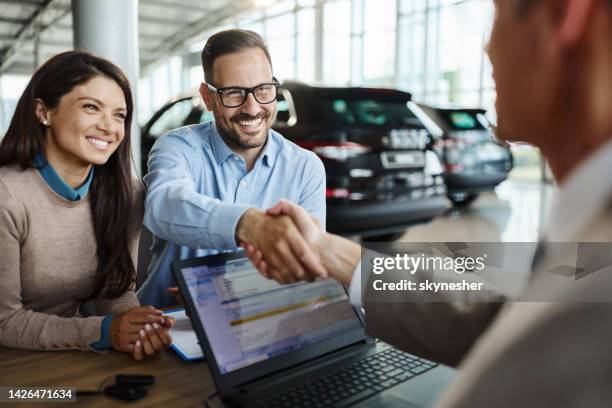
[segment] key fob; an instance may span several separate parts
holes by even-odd
[[[134,401],[143,398],[148,394],[145,388],[137,386],[121,385],[117,384],[105,387],[104,392],[108,395],[114,398],[123,400],[128,401]]]
[[[121,385],[147,386],[153,385],[155,381],[155,377],[153,375],[135,374],[120,374],[116,376],[116,384]]]

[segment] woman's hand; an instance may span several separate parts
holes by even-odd
[[[174,322],[173,318],[162,315],[162,311],[156,309],[151,306],[142,306],[133,308],[114,316],[109,331],[109,335],[112,346],[119,351],[130,352],[136,360],[140,360],[147,356],[153,355],[159,352],[164,348],[170,345],[172,341],[168,330],[173,326]]]

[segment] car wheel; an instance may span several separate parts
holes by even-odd
[[[361,238],[363,242],[391,242],[396,241],[402,237],[404,235],[405,231],[401,231],[399,232],[391,233],[372,236],[363,237]]]
[[[466,207],[473,203],[477,199],[479,195],[478,193],[467,193],[463,192],[461,193],[449,193],[448,196],[454,206],[459,207]]]

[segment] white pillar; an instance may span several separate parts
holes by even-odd
[[[324,73],[323,61],[324,55],[324,8],[325,0],[317,0],[315,6],[315,56],[314,60],[315,66],[315,81],[318,85],[323,81]]]
[[[3,75],[0,74],[0,142],[3,138],[5,132],[8,127],[8,123],[6,124],[5,125],[4,118],[4,101],[2,85],[3,79]]]
[[[101,1],[81,0],[72,0],[73,30],[73,36],[75,49],[84,49],[109,60],[120,67],[127,75],[131,85],[134,98],[134,108],[132,128],[132,152],[135,163],[137,175],[141,174],[140,164],[141,162],[140,131],[138,124],[136,107],[139,72],[138,15],[138,0],[105,0]]]

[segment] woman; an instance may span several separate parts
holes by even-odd
[[[110,62],[82,51],[69,51],[53,57],[35,72],[19,101],[8,130],[0,146],[0,345],[28,349],[62,349],[99,350],[110,347],[130,353],[137,359],[155,353],[170,343],[169,329],[173,319],[163,317],[162,312],[151,307],[141,307],[133,291],[137,247],[142,218],[142,188],[131,177],[130,132],[133,109],[132,96],[128,81],[122,71]],[[91,300],[98,316],[81,317],[78,307]]]

